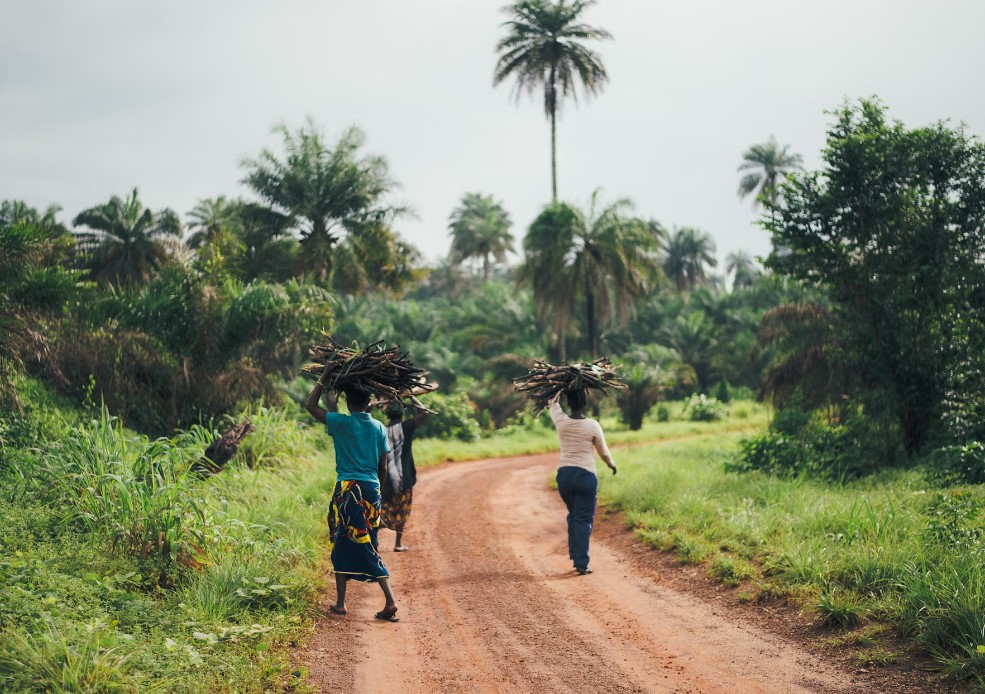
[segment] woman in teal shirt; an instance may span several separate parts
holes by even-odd
[[[337,602],[329,607],[335,614],[346,614],[346,584],[349,579],[379,583],[386,600],[385,608],[377,613],[376,618],[388,621],[397,621],[397,608],[389,583],[389,575],[378,550],[377,532],[380,525],[380,480],[385,477],[386,455],[389,450],[389,443],[382,423],[372,418],[367,411],[370,400],[369,394],[358,389],[342,387],[350,414],[342,415],[336,411],[334,397],[328,400],[330,411],[322,408],[319,403],[323,391],[325,373],[309,394],[306,409],[315,419],[325,424],[327,432],[332,438],[335,451],[337,479],[329,511],[328,520],[333,542],[331,558],[336,578]]]

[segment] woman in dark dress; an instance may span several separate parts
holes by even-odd
[[[396,532],[394,551],[399,552],[407,551],[407,547],[403,546],[402,541],[407,521],[412,510],[413,488],[416,482],[416,468],[414,463],[412,446],[415,432],[426,417],[426,412],[419,412],[410,420],[404,420],[404,407],[399,403],[391,403],[386,410],[389,421],[386,428],[391,450],[401,473],[399,489],[385,484],[383,492],[382,519],[385,526]]]

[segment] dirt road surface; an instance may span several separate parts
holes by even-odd
[[[325,614],[300,659],[309,667],[309,683],[322,691],[430,693],[435,692],[784,692],[859,692],[869,688],[850,674],[753,625],[737,621],[708,602],[661,585],[659,579],[638,569],[623,549],[592,541],[592,575],[576,576],[567,557],[565,509],[556,492],[548,487],[557,457],[549,454],[448,465],[423,472],[414,491],[414,508],[405,541],[411,551],[393,554],[393,533],[381,531],[381,546],[399,605],[400,623],[392,624],[372,619],[384,602],[377,585],[350,584],[349,616]]]

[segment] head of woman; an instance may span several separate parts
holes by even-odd
[[[585,389],[578,389],[565,392],[567,403],[573,414],[574,413],[579,413],[585,409],[587,405],[587,395]]]
[[[403,406],[397,402],[393,402],[386,407],[385,412],[392,424],[403,420],[404,412]]]
[[[365,411],[369,404],[370,400],[370,393],[357,388],[347,386],[342,389],[346,399],[347,406],[350,412],[360,412]]]

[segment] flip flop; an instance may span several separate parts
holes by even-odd
[[[334,604],[329,605],[329,610],[333,613],[339,615],[347,615],[347,610],[339,608]]]
[[[379,612],[375,614],[375,618],[380,620],[392,622],[397,622],[401,620],[395,616],[395,612],[388,615],[385,610]]]
[[[405,552],[409,550],[409,547],[400,546],[398,547],[394,547],[393,551],[396,552]]]

